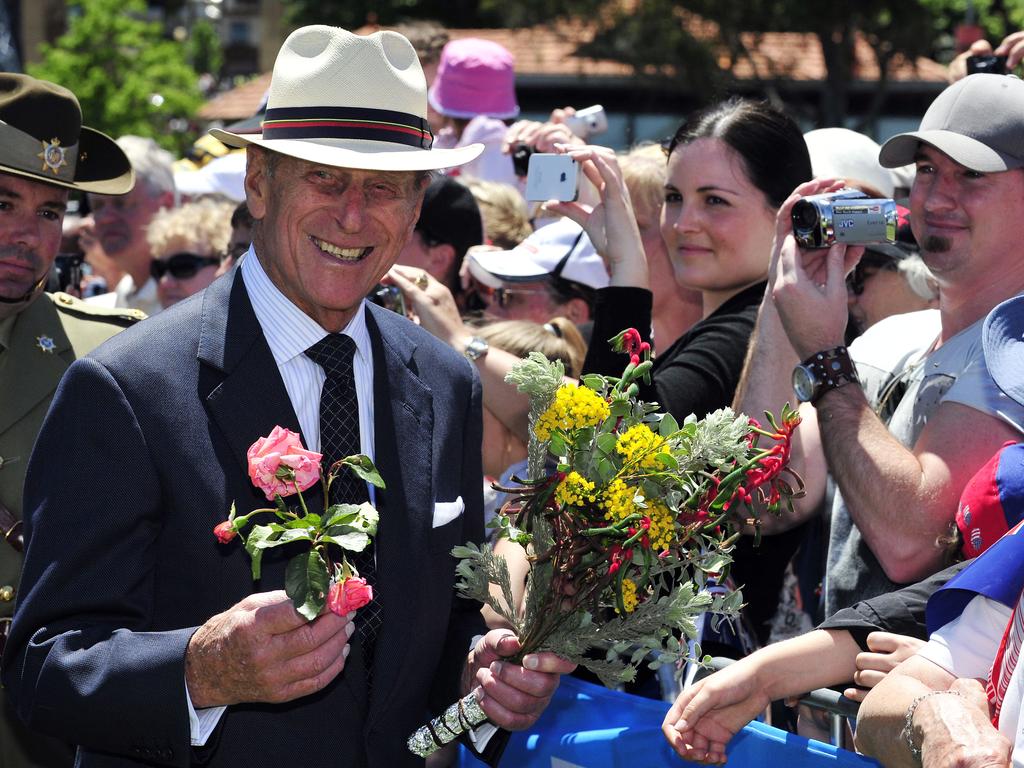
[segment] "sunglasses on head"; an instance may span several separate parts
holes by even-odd
[[[156,259],[151,262],[150,271],[155,280],[159,281],[166,273],[177,279],[187,279],[196,275],[199,270],[207,266],[216,266],[220,264],[220,257],[209,257],[189,252],[181,252],[164,259]]]

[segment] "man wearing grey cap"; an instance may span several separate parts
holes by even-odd
[[[842,185],[826,179],[802,184],[779,212],[771,281],[735,405],[747,413],[777,408],[797,392],[804,418],[794,453],[794,467],[807,482],[808,492],[795,513],[767,522],[768,527],[791,526],[816,513],[831,493],[831,526],[824,595],[824,615],[930,574],[942,567],[944,554],[938,541],[947,535],[956,512],[957,498],[969,478],[1005,441],[1022,439],[1024,407],[1002,395],[989,376],[980,348],[981,321],[995,304],[1024,290],[1024,261],[1019,256],[1019,229],[1024,210],[1024,82],[1013,76],[973,75],[947,88],[928,109],[919,130],[893,137],[881,148],[880,163],[889,168],[915,162],[917,173],[910,197],[911,223],[925,261],[940,287],[939,309],[894,316],[875,325],[847,350],[843,343],[847,298],[844,278],[860,256],[860,249],[837,245],[828,250],[801,250],[792,236],[790,212],[797,197],[832,191]]]

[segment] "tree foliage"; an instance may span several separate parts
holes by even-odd
[[[145,21],[146,7],[144,0],[71,0],[68,11],[69,23],[67,32],[52,45],[42,45],[42,63],[28,67],[31,75],[63,85],[75,93],[82,107],[84,122],[115,137],[130,134],[152,137],[165,148],[180,153],[189,142],[188,134],[170,130],[171,120],[190,119],[202,102],[195,70],[189,65],[185,46],[166,38],[160,23]]]
[[[371,20],[387,25],[411,18],[432,18],[454,27],[522,27],[552,22],[584,19],[595,25],[595,37],[578,51],[583,55],[620,61],[632,66],[640,77],[662,77],[659,87],[683,89],[708,101],[730,83],[732,64],[751,58],[758,41],[767,32],[801,32],[815,36],[828,73],[816,119],[823,125],[840,125],[846,120],[852,84],[859,76],[855,64],[855,43],[859,36],[871,46],[881,75],[865,120],[880,109],[888,92],[888,79],[897,61],[925,56],[944,62],[953,56],[953,30],[968,20],[968,7],[994,46],[1009,32],[1024,28],[1024,0],[859,0],[855,3],[818,2],[805,0],[747,0],[741,3],[718,0],[455,0],[388,0],[380,3],[369,0],[296,0],[289,5],[293,23],[333,23],[355,28]],[[786,71],[764,71],[763,65],[753,86],[771,95],[775,78],[785,79]],[[714,34],[690,23],[693,14],[714,25]],[[818,51],[793,49],[791,58],[816,55]]]
[[[223,65],[224,58],[221,41],[216,29],[213,24],[205,20],[200,20],[191,26],[188,38],[185,44],[188,61],[196,73],[209,73],[213,75],[218,75]]]

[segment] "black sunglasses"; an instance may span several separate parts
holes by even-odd
[[[177,279],[187,279],[195,276],[200,269],[207,266],[215,266],[220,264],[220,257],[208,257],[189,252],[181,252],[164,259],[155,259],[151,262],[150,271],[154,279],[158,281],[167,273]]]

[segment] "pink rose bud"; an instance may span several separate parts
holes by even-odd
[[[247,451],[248,471],[251,482],[263,491],[268,501],[273,501],[276,495],[284,497],[309,488],[320,480],[321,454],[306,450],[302,445],[301,435],[276,425],[269,436],[258,439]],[[295,480],[279,478],[278,474],[282,466],[291,470]]]
[[[343,582],[335,582],[330,587],[327,600],[328,609],[338,615],[343,616],[368,604],[373,598],[372,588],[363,577],[350,577]]]
[[[224,544],[230,543],[237,535],[232,521],[228,520],[220,523],[212,530],[219,543]]]

